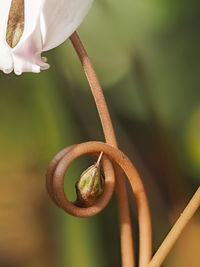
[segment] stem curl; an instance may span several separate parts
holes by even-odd
[[[98,213],[107,205],[111,198],[114,190],[115,184],[115,179],[114,170],[111,161],[104,154],[101,160],[104,171],[105,177],[105,187],[104,192],[95,203],[93,206],[85,208],[79,207],[74,203],[70,202],[65,195],[64,188],[64,177],[70,164],[78,157],[87,153],[93,155],[95,154],[86,150],[81,150],[79,145],[73,145],[62,150],[53,158],[48,167],[46,175],[46,182],[47,190],[51,198],[55,203],[58,206],[68,213],[76,217],[90,217],[95,215]],[[98,151],[93,151],[94,152]]]
[[[152,248],[152,240],[150,215],[148,203],[145,191],[140,176],[132,163],[126,155],[117,148],[117,142],[112,123],[103,93],[99,82],[91,62],[77,33],[75,31],[70,38],[80,60],[91,88],[100,117],[105,137],[107,143],[93,141],[80,144],[73,145],[62,150],[53,158],[49,165],[46,175],[46,184],[48,193],[54,202],[65,211],[74,216],[79,217],[90,217],[100,212],[108,203],[112,196],[116,184],[116,191],[118,203],[120,218],[121,246],[122,267],[135,267],[134,253],[130,215],[128,207],[128,201],[123,173],[124,171],[129,180],[136,200],[138,212],[139,234],[139,267],[145,267],[149,266],[156,267],[160,266],[184,228],[200,205],[200,187],[197,191],[183,213],[180,218],[169,233],[151,260]],[[70,164],[77,158],[85,154],[90,154],[94,156],[100,153],[104,152],[101,160],[105,175],[105,187],[104,192],[94,204],[90,207],[85,208],[77,206],[75,202],[70,202],[67,198],[64,191],[64,177]]]
[[[83,68],[91,89],[92,94],[94,98],[99,115],[101,122],[106,142],[112,146],[117,147],[117,142],[114,130],[109,112],[104,96],[101,86],[91,61],[77,33],[75,32],[71,35],[70,39],[75,50],[79,58]],[[116,191],[117,201],[119,213],[120,229],[121,249],[121,258],[123,267],[134,267],[135,265],[134,252],[132,228],[131,223],[130,214],[128,204],[128,199],[127,195],[125,182],[123,173],[118,165],[114,164],[115,175],[116,181]],[[141,258],[141,265],[144,263]],[[151,254],[150,252],[149,257],[150,261]]]
[[[137,171],[127,156],[117,148],[102,142],[91,141],[67,147],[56,155],[51,162],[48,168],[46,177],[47,179],[47,189],[53,201],[64,210],[72,215],[79,217],[89,217],[94,215],[101,211],[105,207],[112,195],[114,187],[114,173],[111,161],[115,162],[124,171],[128,178],[135,196],[138,209],[138,215],[140,238],[140,246],[142,247],[141,256],[144,262],[148,263],[149,255],[151,252],[151,225],[149,208],[143,184]],[[95,204],[88,208],[81,208],[70,202],[67,198],[64,191],[64,176],[70,164],[78,157],[85,154],[93,154],[98,152],[103,152],[102,163],[105,174],[105,192]]]

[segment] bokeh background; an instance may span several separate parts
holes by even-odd
[[[155,251],[199,185],[200,177],[200,48],[200,4],[199,0],[165,1],[148,1],[128,0],[124,1],[100,0],[95,2],[88,16],[79,29],[79,33],[92,60],[103,87],[121,149],[130,157],[140,172],[148,194],[152,214],[153,232],[153,247]],[[104,140],[99,120],[86,78],[69,40],[59,47],[46,53],[51,69],[37,74],[24,74],[20,76],[0,74],[0,267],[101,267],[120,266],[120,251],[118,217],[115,196],[102,213],[92,218],[86,219],[73,218],[57,208],[48,197],[45,188],[45,171],[49,161],[58,151],[69,145],[89,140]],[[163,265],[173,267],[198,267],[200,263],[199,249],[200,231],[200,216],[197,212]],[[75,196],[74,185],[81,172],[91,164],[86,157],[74,162],[67,175],[66,191],[72,200]],[[128,188],[135,241],[137,241],[137,217],[134,199],[128,184]]]

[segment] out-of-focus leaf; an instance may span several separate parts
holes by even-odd
[[[191,170],[199,181],[200,177],[200,108],[199,108],[195,110],[195,111],[192,115],[191,120],[189,121],[187,133],[187,137],[186,142],[187,140],[187,146],[190,158]]]

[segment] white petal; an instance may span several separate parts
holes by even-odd
[[[24,0],[25,16],[24,31],[21,38],[15,47],[13,49],[7,44],[6,39],[7,22],[12,0],[1,0],[0,15],[0,67],[5,73],[9,73],[14,69],[15,73],[20,75],[23,72],[40,72],[41,69],[47,69],[49,66],[41,56],[41,52],[55,47],[67,39],[76,29],[80,24],[87,13],[93,0]]]
[[[78,27],[81,23],[88,12],[92,4],[93,0],[49,0],[44,2],[42,9],[41,20],[41,29],[43,40],[43,51],[51,49],[57,46],[66,40]]]
[[[6,40],[6,36],[7,24],[9,13],[11,2],[13,0],[5,0],[7,1],[1,0],[0,13],[0,70],[2,70],[6,73],[10,73],[12,71],[13,67],[13,60],[10,52],[10,48],[7,43]]]
[[[40,15],[42,11],[42,7],[43,7],[45,2],[49,0],[24,0],[24,14],[24,31],[20,41],[15,48],[20,44],[20,42],[24,42],[30,35],[32,35],[36,28],[40,23]]]
[[[25,0],[25,18],[24,31],[22,36],[19,42],[12,50],[13,59],[14,63],[14,69],[15,73],[19,75],[23,72],[33,72],[37,73],[40,72],[40,69],[46,69],[50,66],[45,63],[41,57],[42,47],[42,41],[40,25],[40,15],[42,7],[45,1],[43,0]]]

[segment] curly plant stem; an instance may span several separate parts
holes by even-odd
[[[69,165],[76,157],[76,156],[73,152],[73,148],[78,145],[73,145],[62,150],[53,158],[48,167],[46,175],[46,182],[47,190],[52,200],[60,207],[68,213],[74,216],[79,217],[85,218],[93,216],[97,214],[107,205],[110,200],[112,196],[115,184],[115,178],[113,167],[111,161],[104,155],[101,160],[101,163],[104,171],[105,177],[105,187],[104,192],[95,203],[91,206],[82,208],[76,205],[76,202],[72,202],[68,201],[65,195],[63,183],[64,179],[64,175]],[[63,162],[63,158],[67,159],[65,158],[68,157],[68,161]],[[59,184],[60,178],[61,180],[61,184]],[[93,156],[96,155],[92,153]],[[71,151],[73,154],[70,154]]]
[[[151,233],[151,226],[149,209],[145,191],[140,177],[137,171],[127,156],[117,148],[102,142],[92,141],[94,142],[86,142],[81,144],[77,144],[64,149],[55,156],[49,165],[47,172],[47,189],[51,197],[56,204],[68,213],[78,217],[89,217],[95,215],[103,209],[108,202],[112,194],[114,186],[114,173],[110,159],[119,165],[128,178],[135,196],[138,210],[138,219],[139,223],[140,237],[143,247],[141,252],[142,264],[140,262],[140,267],[145,267],[149,263],[144,263],[148,260],[145,257],[150,249],[149,244],[149,233]],[[105,189],[103,193],[93,206],[85,208],[81,208],[74,203],[70,202],[67,198],[64,191],[64,178],[70,164],[78,157],[85,154],[96,154],[96,152],[103,152],[102,165],[105,175]]]
[[[93,67],[91,62],[83,45],[79,37],[75,31],[70,38],[73,45],[78,55],[81,62],[91,88],[97,107],[101,121],[105,137],[107,143],[117,148],[117,142],[109,112],[106,103],[100,84]],[[134,255],[131,224],[130,215],[128,205],[128,201],[124,177],[122,171],[117,164],[114,165],[116,180],[116,191],[118,203],[120,220],[121,244],[122,266],[127,267],[131,267],[135,266],[134,259]],[[140,234],[140,266],[145,266],[150,261],[151,255],[151,227],[149,227],[146,239],[141,231]],[[149,217],[149,213],[147,209],[146,217]],[[148,222],[150,223],[150,219]]]
[[[163,262],[171,249],[181,234],[183,230],[192,217],[199,207],[200,205],[200,187],[199,187],[194,195],[177,221],[157,251],[150,262],[148,266],[149,267],[160,267]]]

